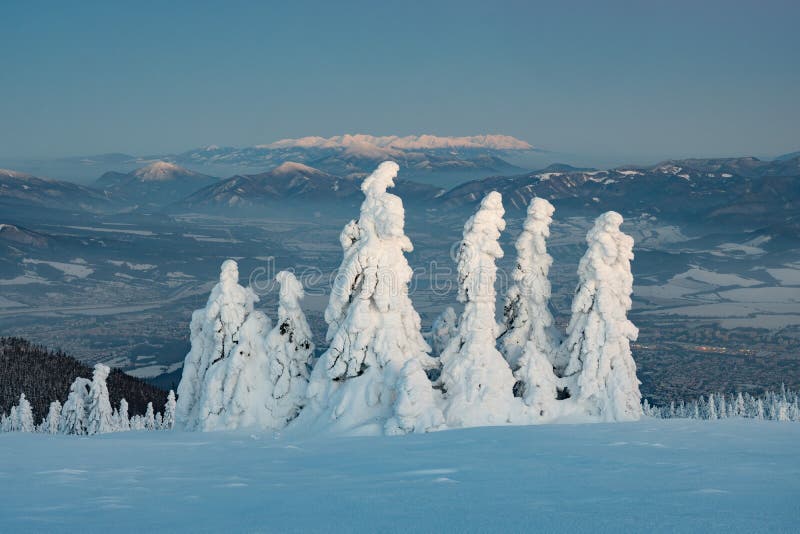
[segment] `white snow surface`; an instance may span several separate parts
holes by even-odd
[[[712,421],[645,419],[635,423],[476,428],[408,436],[292,439],[268,433],[127,432],[82,438],[76,436],[0,433],[0,514],[4,532],[512,532],[795,532],[800,521],[800,457],[797,453],[800,424],[734,419]]]

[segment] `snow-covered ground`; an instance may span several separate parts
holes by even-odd
[[[637,423],[481,428],[396,437],[290,439],[269,434],[225,433],[132,432],[80,438],[71,436],[9,433],[0,434],[0,531],[144,531],[237,532],[241,531],[564,532],[796,532],[800,521],[800,454],[800,425],[748,420],[697,421],[648,419]]]

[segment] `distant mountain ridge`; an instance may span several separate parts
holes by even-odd
[[[519,175],[491,177],[466,183],[449,190],[440,198],[442,206],[452,208],[475,205],[487,192],[495,190],[503,195],[507,209],[523,209],[535,195],[566,206],[599,209],[613,209],[618,211],[694,217],[722,220],[748,215],[754,219],[774,223],[794,217],[800,212],[800,157],[778,161],[763,161],[752,157],[730,158],[670,160],[651,166],[624,166],[607,170],[578,169],[565,165],[553,165],[543,170]]]
[[[0,169],[0,204],[41,206],[45,207],[63,209],[79,209],[91,211],[101,210],[110,207],[111,203],[105,194],[100,191],[73,183],[42,178],[12,170]]]
[[[406,206],[439,209],[455,209],[473,207],[487,192],[496,190],[502,194],[507,209],[523,210],[533,196],[545,197],[563,207],[594,211],[611,209],[626,213],[702,218],[716,221],[737,220],[744,216],[770,225],[800,220],[800,156],[767,161],[752,157],[668,160],[654,165],[623,166],[602,170],[555,164],[534,172],[501,172],[447,188],[416,181],[412,169],[436,164],[436,157],[426,156],[416,163],[407,158],[394,192],[403,198]],[[321,167],[300,161],[284,161],[264,173],[238,174],[222,180],[189,170],[170,162],[155,162],[127,173],[109,172],[98,179],[95,188],[37,178],[28,174],[11,171],[0,171],[0,203],[96,211],[121,211],[143,206],[171,211],[206,210],[224,211],[236,207],[258,207],[267,205],[295,210],[302,206],[349,205],[360,200],[361,169],[373,169],[374,162],[359,156],[338,154],[317,161]],[[447,160],[444,166],[471,169],[503,166],[503,159],[488,155],[469,159]]]
[[[182,204],[188,207],[222,207],[255,206],[273,202],[299,200],[306,203],[321,203],[355,198],[360,195],[361,181],[350,177],[340,177],[298,162],[285,162],[272,170],[254,175],[237,175],[202,189],[189,196]],[[398,179],[396,190],[400,196],[413,198],[417,201],[431,201],[445,191],[436,187]]]

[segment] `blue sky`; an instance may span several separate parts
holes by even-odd
[[[508,133],[554,152],[602,160],[648,161],[672,156],[749,154],[770,155],[800,149],[800,2],[783,1],[494,2],[147,2],[46,2],[4,0],[0,8],[0,157],[77,155],[117,151],[138,154],[178,151],[206,144],[251,145],[289,137],[348,133],[468,135],[484,133]]]

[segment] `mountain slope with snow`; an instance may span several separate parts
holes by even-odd
[[[0,433],[0,516],[7,531],[147,531],[196,532],[201,531],[328,532],[332,531],[499,532],[795,532],[800,516],[796,501],[800,488],[800,461],[796,452],[800,425],[735,419],[721,421],[645,420],[635,423],[481,428],[396,437],[291,439],[271,434],[227,433],[131,432],[82,438],[72,436]]]
[[[91,211],[103,210],[111,207],[112,203],[102,192],[70,182],[61,181],[42,178],[29,174],[0,168],[0,205],[21,206],[32,206],[63,209],[85,209]]]
[[[128,173],[123,173],[111,171],[105,173],[94,183],[94,187],[101,190],[105,193],[124,201],[147,204],[164,205],[181,200],[191,194],[204,187],[217,182],[217,178],[189,170],[172,163],[161,161],[157,161]]]
[[[782,161],[762,161],[751,157],[732,158],[673,160],[650,166],[625,166],[607,170],[579,169],[564,165],[554,165],[542,170],[520,175],[498,176],[468,182],[451,189],[441,197],[442,204],[449,208],[475,205],[489,190],[503,193],[507,208],[523,210],[535,195],[558,203],[558,207],[604,210],[617,209],[626,214],[647,212],[654,215],[673,216],[682,220],[704,218],[720,221],[737,221],[744,215],[755,224],[771,224],[800,216],[800,157]]]
[[[189,196],[182,204],[188,207],[228,207],[249,206],[300,201],[304,204],[360,200],[360,190],[361,180],[337,176],[302,163],[294,162],[285,162],[271,170],[263,173],[251,175],[238,175],[204,188]],[[397,189],[404,198],[411,197],[414,201],[423,202],[430,201],[443,193],[442,189],[436,187],[403,180],[398,180]]]

